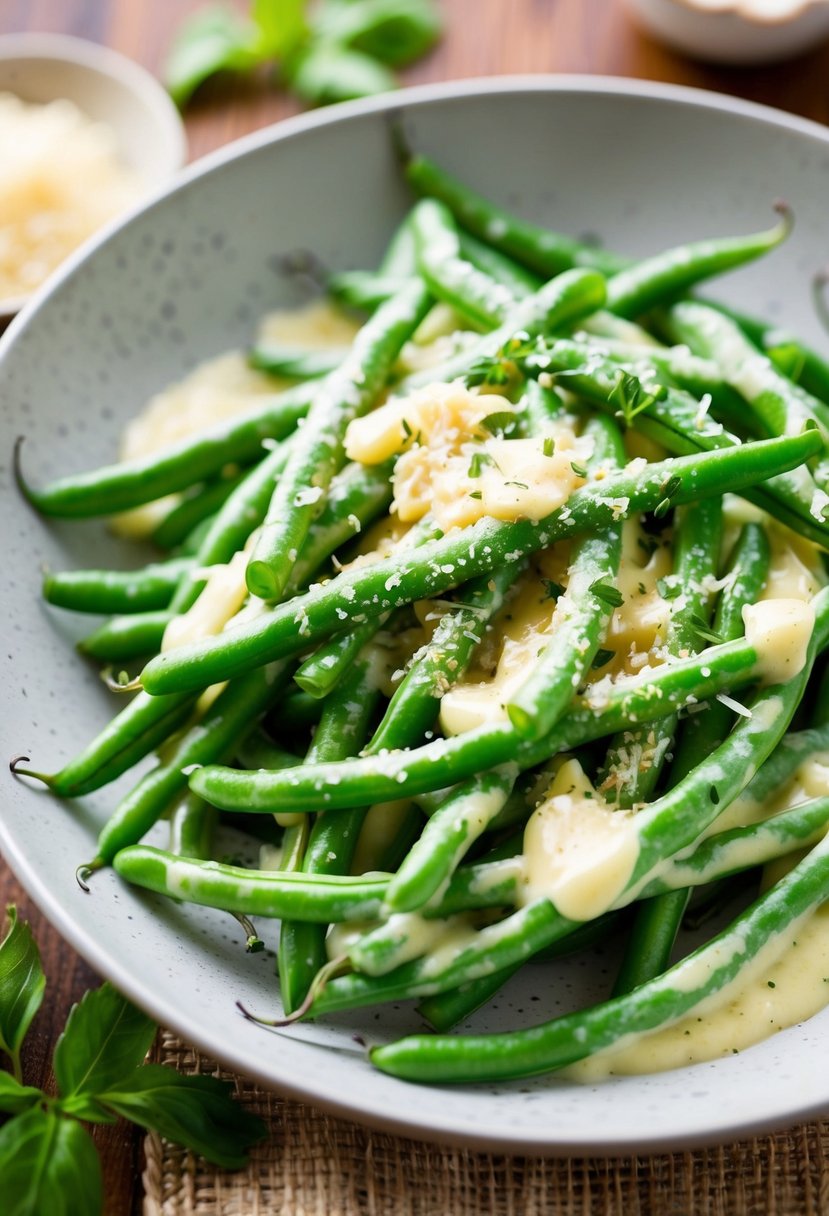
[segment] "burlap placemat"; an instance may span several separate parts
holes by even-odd
[[[144,1216],[567,1216],[822,1216],[829,1214],[829,1121],[808,1124],[786,1132],[708,1150],[620,1159],[579,1158],[543,1160],[500,1156],[425,1144],[369,1130],[260,1089],[250,1081],[234,1079],[240,1099],[267,1121],[272,1134],[253,1154],[248,1170],[234,1174],[218,1171],[153,1134],[145,1139]],[[155,1047],[156,1059],[185,1071],[211,1072],[232,1079],[166,1032]]]

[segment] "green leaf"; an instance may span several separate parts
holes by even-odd
[[[156,1028],[154,1022],[124,998],[109,983],[104,983],[100,988],[87,992],[79,1003],[73,1007],[54,1053],[54,1069],[59,1091],[64,1099],[79,1094],[94,1095],[118,1085],[142,1063],[152,1043]]]
[[[330,3],[323,7],[314,23],[316,32],[327,39],[364,53],[393,67],[401,67],[422,56],[435,45],[442,32],[442,24],[437,7],[429,0],[353,0],[349,3]]]
[[[305,17],[305,0],[253,0],[251,15],[258,28],[260,49],[263,55],[277,59],[282,59],[293,54],[307,37],[308,29]]]
[[[613,585],[598,579],[591,584],[589,589],[592,594],[607,606],[613,608],[621,607],[624,602],[621,592]]]
[[[15,907],[10,905],[7,909],[9,928],[5,938],[0,944],[0,1050],[9,1055],[12,1061],[15,1075],[20,1080],[19,1052],[26,1034],[43,998],[45,979],[41,965],[39,952],[27,923],[18,921]]]
[[[266,1126],[259,1118],[246,1111],[232,1098],[232,1085],[209,1076],[183,1076],[164,1065],[145,1065],[137,1070],[127,1082],[110,1091],[99,1095],[99,1100],[117,1113],[146,1128],[155,1130],[167,1138],[200,1154],[213,1163],[231,1169],[240,1168],[247,1162],[247,1149],[267,1134]]]
[[[16,1114],[25,1110],[41,1101],[44,1097],[42,1091],[36,1088],[24,1086],[8,1073],[0,1070],[0,1111],[9,1114]]]
[[[616,405],[626,425],[630,428],[636,415],[667,396],[667,389],[663,386],[658,386],[652,390],[647,390],[636,376],[620,369],[615,386],[608,396],[609,403]]]
[[[195,11],[193,16],[182,25],[169,52],[164,68],[164,76],[166,87],[177,104],[183,106],[198,86],[211,76],[221,71],[246,72],[257,66],[266,57],[260,48],[260,36],[258,28],[229,9],[217,6]]]
[[[312,103],[322,105],[374,95],[395,89],[398,83],[390,71],[369,56],[332,45],[321,43],[313,46],[299,58],[292,71],[290,82],[295,91],[304,99]]]
[[[81,1125],[54,1112],[37,1106],[14,1118],[0,1130],[0,1188],[3,1216],[99,1216],[102,1205],[102,1193],[100,1163],[92,1140]]]
[[[514,432],[518,424],[518,420],[514,412],[508,411],[497,411],[488,415],[481,420],[479,426],[493,436],[504,436]]]

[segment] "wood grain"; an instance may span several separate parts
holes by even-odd
[[[719,91],[782,108],[821,122],[829,121],[829,44],[794,61],[770,68],[730,70],[705,66],[677,56],[643,35],[630,22],[620,0],[443,0],[447,34],[431,55],[404,73],[405,84],[514,73],[594,73],[672,82]],[[203,0],[5,0],[0,7],[0,34],[32,30],[68,33],[106,44],[159,73],[174,30]],[[63,943],[0,862],[0,901],[16,903],[35,928],[49,979],[48,995],[27,1045],[25,1067],[28,1082],[50,1086],[50,1054],[71,1003],[98,980],[88,967]],[[277,91],[264,75],[252,81],[228,79],[206,85],[185,117],[191,159],[195,159],[237,137],[298,112],[294,100]],[[122,1216],[140,1209],[140,1135],[121,1123],[116,1127],[95,1129],[104,1169],[108,1214]]]

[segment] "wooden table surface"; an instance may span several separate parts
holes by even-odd
[[[775,106],[823,122],[829,121],[829,44],[789,63],[756,69],[724,69],[701,65],[673,54],[639,32],[628,19],[621,0],[442,0],[447,29],[439,48],[404,74],[406,84],[510,73],[590,73],[669,81],[723,92]],[[28,30],[62,32],[105,43],[158,73],[173,30],[202,0],[5,0],[0,7],[0,33]],[[0,907],[12,901],[33,925],[42,952],[49,982],[47,997],[28,1042],[24,1064],[28,1083],[50,1086],[50,1053],[72,1003],[98,978],[45,921],[0,860]],[[191,160],[250,131],[295,113],[298,105],[260,80],[249,83],[228,80],[206,86],[186,117]],[[121,1123],[113,1128],[96,1128],[95,1136],[103,1161],[108,1216],[121,1216],[141,1210],[141,1135]]]

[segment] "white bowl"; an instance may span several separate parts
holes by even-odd
[[[748,64],[776,61],[791,57],[807,50],[829,37],[829,0],[624,0],[630,11],[647,30],[674,48],[700,59],[729,64]]]
[[[25,469],[33,483],[111,460],[120,429],[149,396],[202,358],[248,342],[261,312],[297,301],[297,287],[280,272],[285,253],[308,248],[334,269],[374,265],[410,202],[391,148],[388,117],[397,111],[413,143],[470,184],[524,215],[574,234],[593,232],[622,254],[637,255],[695,237],[755,231],[769,220],[772,200],[785,193],[798,218],[792,238],[767,261],[744,268],[710,289],[734,305],[793,325],[807,341],[827,345],[810,307],[810,278],[829,253],[825,198],[829,174],[829,134],[824,128],[765,108],[693,90],[597,78],[525,77],[425,88],[308,114],[246,139],[188,169],[171,189],[71,260],[11,326],[0,344],[3,450],[9,455],[15,435],[26,434]],[[47,916],[86,960],[162,1023],[226,1064],[282,1091],[387,1130],[503,1151],[541,1153],[634,1153],[731,1139],[829,1110],[829,1072],[819,1064],[829,1046],[829,1010],[738,1055],[674,1072],[584,1086],[559,1078],[444,1089],[411,1086],[373,1072],[351,1037],[356,1030],[375,1043],[419,1023],[406,1007],[364,1011],[275,1034],[243,1020],[234,1001],[264,1013],[279,1008],[271,958],[245,954],[240,933],[225,914],[168,901],[127,887],[109,870],[95,875],[87,896],[76,885],[73,868],[92,854],[94,837],[125,784],[67,805],[7,773],[3,780],[0,844],[7,860]],[[37,768],[54,769],[79,750],[113,714],[113,697],[71,649],[67,616],[41,606],[40,570],[125,562],[124,552],[98,523],[58,524],[38,518],[7,483],[2,502],[6,572],[0,584],[0,618],[4,623],[0,755],[29,754]],[[577,962],[555,971],[529,965],[474,1025],[492,1029],[543,1021],[580,999],[596,999],[608,981]],[[257,925],[268,945],[274,944],[274,925]]]
[[[26,33],[0,36],[0,92],[11,92],[27,102],[41,104],[68,98],[91,119],[107,123],[114,130],[118,151],[125,165],[139,176],[149,195],[181,168],[186,158],[186,139],[178,111],[159,81],[139,65],[116,52],[87,41],[62,35]],[[0,319],[10,317],[22,307],[27,297],[0,299]]]

